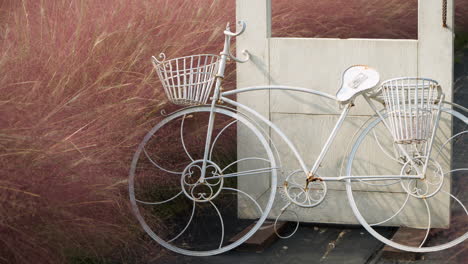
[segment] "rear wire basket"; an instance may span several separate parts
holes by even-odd
[[[410,144],[415,143],[417,144],[426,142],[431,135],[434,124],[434,116],[437,112],[437,107],[434,106],[440,103],[440,98],[442,94],[441,89],[437,82],[431,79],[417,78],[399,78],[386,81],[382,83],[381,88],[383,100],[388,114],[388,124],[396,144]]]
[[[200,55],[195,55],[160,61],[153,57],[153,63],[164,89],[166,95],[169,101],[177,105],[186,106],[206,104],[210,96],[218,66],[219,56],[208,54],[202,54]]]

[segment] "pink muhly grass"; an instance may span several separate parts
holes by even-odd
[[[131,157],[143,135],[160,119],[159,111],[167,105],[159,81],[154,74],[150,61],[151,56],[163,51],[170,57],[199,53],[218,53],[222,44],[222,31],[225,23],[234,19],[233,5],[220,1],[200,1],[194,6],[193,1],[169,1],[155,0],[145,1],[123,0],[85,1],[58,0],[54,1],[12,0],[1,2],[0,49],[0,150],[0,163],[2,174],[0,178],[0,262],[32,263],[64,262],[72,256],[98,258],[114,254],[141,241],[141,232],[129,210],[126,181]],[[215,10],[225,10],[230,16],[220,14]]]
[[[318,1],[298,0],[290,1],[287,6],[283,0],[272,0],[273,19],[272,24],[272,35],[275,37],[303,37],[326,38],[370,38],[417,39],[417,16],[418,0],[411,0],[407,1],[397,0],[376,0],[372,1],[366,0],[338,0]]]

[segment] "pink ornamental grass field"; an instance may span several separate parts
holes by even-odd
[[[159,111],[166,106],[159,82],[153,73],[149,58],[163,50],[170,56],[204,52],[217,52],[222,42],[222,26],[229,18],[214,11],[226,4],[221,2],[198,1],[194,9],[192,1],[140,1],[126,0],[80,1],[63,0],[51,1],[1,1],[0,90],[0,199],[0,262],[9,263],[58,263],[68,261],[70,257],[100,257],[124,251],[116,250],[141,244],[139,231],[127,205],[126,181],[131,157],[136,145],[149,128],[160,119]]]

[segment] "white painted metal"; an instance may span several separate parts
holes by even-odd
[[[340,116],[323,147],[314,164],[310,171],[310,175],[314,175],[317,171],[323,160],[323,159],[328,152],[330,148],[330,147],[334,140],[345,119],[348,114],[351,107],[352,107],[353,103],[351,103],[353,102],[346,104]],[[374,86],[376,85],[375,83]]]
[[[215,79],[215,74],[218,69],[218,64],[219,56],[209,54],[195,55],[177,58],[165,61],[166,57],[164,53],[159,54],[161,61],[153,56],[152,61],[160,80],[162,84],[168,100],[175,104],[185,106],[205,104],[209,98]]]
[[[220,94],[222,81],[224,78],[224,74],[226,65],[228,58],[233,59],[238,62],[247,62],[250,57],[249,53],[245,50],[241,51],[245,55],[245,59],[239,59],[233,56],[230,51],[230,46],[231,38],[241,35],[245,31],[246,25],[244,21],[238,21],[241,28],[238,32],[230,32],[230,24],[228,23],[225,30],[224,29],[225,40],[223,49],[220,54],[220,61],[216,76],[216,82],[211,104],[211,110],[208,123],[207,133],[205,145],[205,150],[203,158],[202,173],[200,180],[202,182],[204,181],[206,170],[207,165],[207,161],[210,151],[210,147],[212,139],[212,135],[215,118],[215,108]]]
[[[296,212],[292,210],[288,210],[289,206],[293,203],[289,202],[288,204],[281,209],[281,213],[276,217],[274,224],[274,230],[277,236],[282,239],[287,239],[293,236],[297,231],[299,227],[300,223],[298,216]],[[293,231],[287,235],[285,235],[279,234],[277,227],[277,224],[279,219],[284,213],[288,212],[292,214],[296,219],[296,223],[295,227]]]
[[[326,196],[327,192],[327,186],[325,181],[316,181],[304,184],[304,175],[302,171],[298,170],[291,173],[287,176],[284,184],[283,185],[283,192],[288,201],[287,200],[288,204],[292,204],[291,203],[303,208],[311,208],[316,206],[322,203]]]
[[[299,154],[295,147],[292,143],[275,124],[271,122],[267,119],[254,110],[244,105],[227,98],[223,97],[221,97],[222,101],[223,101],[236,107],[246,111],[248,113],[253,115],[260,120],[267,126],[274,130],[275,132],[279,134],[281,138],[293,152],[295,157],[298,161],[299,162],[304,173],[305,173],[309,172],[302,158]],[[265,87],[261,89],[264,91]]]
[[[336,100],[336,97],[332,95],[318,91],[310,89],[305,88],[288,86],[280,85],[273,85],[269,86],[261,86],[247,87],[234,90],[225,92],[222,93],[222,96],[227,96],[235,94],[239,94],[247,92],[260,91],[270,91],[274,90],[291,91],[298,92],[307,93],[320,96],[326,98],[333,100]]]
[[[255,87],[253,88],[248,88],[235,90],[228,92],[222,93],[221,100],[238,108],[242,109],[258,118],[272,129],[284,141],[294,154],[300,164],[304,164],[304,168],[306,167],[302,157],[299,154],[295,146],[288,138],[276,125],[260,115],[250,108],[246,106],[225,97],[223,96],[249,91],[264,90],[270,87]],[[350,179],[357,180],[371,180],[373,181],[378,180],[401,179],[419,179],[422,177],[417,175],[416,176],[397,174],[399,175],[355,175],[332,177],[334,176],[325,176],[320,178],[325,181],[342,181]],[[344,109],[341,117],[337,122],[326,144],[322,147],[320,159],[317,157],[316,164],[320,164],[317,161],[322,160],[326,154],[330,144],[332,143],[334,137],[338,132],[340,126],[343,122],[347,115],[347,109]],[[271,89],[280,90],[292,90],[306,92],[298,88],[274,86]],[[310,90],[309,93],[329,97],[329,95],[323,95],[314,90]],[[303,172],[309,172],[307,169],[303,169]],[[313,167],[310,171],[314,171]]]
[[[392,135],[396,143],[401,144],[410,144],[414,143],[419,144],[426,141],[430,138],[434,125],[434,117],[438,111],[432,107],[438,102],[440,102],[442,93],[440,87],[436,81],[422,78],[398,78],[383,82],[381,86],[383,101],[389,115],[389,122]]]

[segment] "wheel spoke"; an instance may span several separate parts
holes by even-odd
[[[447,194],[452,197],[455,201],[457,201],[464,210],[467,215],[468,215],[468,211],[467,209],[461,201],[456,197],[450,193],[447,192],[443,190],[440,190],[444,193]]]
[[[403,204],[399,209],[400,210],[396,210],[398,211],[390,217],[380,222],[372,224],[369,225],[371,226],[377,226],[385,223],[389,221],[399,214],[403,209],[406,205],[409,199],[410,195],[408,193],[406,197],[406,198]]]
[[[220,212],[216,205],[210,200],[209,203],[213,206],[217,213],[219,217],[221,225],[221,238],[219,246],[219,248],[221,248],[224,240],[224,222]]]
[[[222,173],[223,172],[228,168],[238,163],[243,161],[254,160],[259,160],[264,161],[269,163],[270,161],[270,160],[262,158],[256,157],[251,157],[247,158],[243,158],[235,161],[231,163],[222,169]]]
[[[439,150],[435,156],[434,159],[436,159],[440,154],[448,143],[454,138],[458,136],[463,134],[468,133],[468,130],[466,130],[461,132],[460,132],[447,139],[440,147]]]
[[[189,153],[186,147],[183,134],[184,126],[186,115],[184,115],[181,122],[180,135],[182,145],[185,152],[191,161],[193,162],[194,160],[190,154]]]
[[[174,174],[180,175],[183,173],[181,172],[177,172],[169,170],[166,169],[157,164],[155,161],[153,161],[147,152],[145,148],[143,148],[143,153],[144,151],[145,155],[153,165],[161,170],[162,170],[169,173]]]
[[[468,171],[468,168],[458,168],[460,169],[456,169],[445,172],[444,175],[454,172],[463,171]]]
[[[214,139],[211,146],[209,154],[209,158],[211,161],[212,157],[212,153],[214,148],[217,141],[224,131],[232,125],[236,123],[237,123],[238,120],[235,120],[231,122],[222,129]]]
[[[262,209],[256,200],[251,197],[250,195],[245,192],[238,189],[228,187],[224,187],[221,189],[225,190],[229,190],[238,192],[246,196],[256,205],[259,210],[260,213],[263,214],[263,210]]]
[[[156,205],[163,204],[169,202],[173,200],[183,193],[181,190],[179,193],[172,197],[166,200],[158,202],[149,202],[136,199],[135,200],[140,203],[150,205]]]
[[[425,236],[423,240],[419,246],[420,249],[423,246],[427,239],[431,228],[431,216],[430,209],[428,203],[426,199],[423,199],[425,205],[427,210],[428,218],[428,225],[427,230]]]
[[[181,232],[173,238],[167,242],[170,243],[172,242],[181,236],[187,229],[191,223],[192,222],[195,211],[195,200],[193,203],[192,212],[190,218],[188,222]]]

